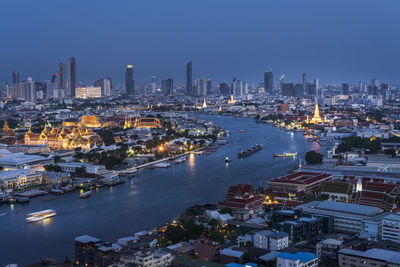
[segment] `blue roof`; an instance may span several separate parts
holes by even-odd
[[[286,259],[295,260],[293,261],[299,260],[303,263],[306,263],[316,258],[318,257],[312,253],[298,252],[294,254],[293,254],[286,252],[285,252],[278,254],[277,257]]]
[[[231,263],[224,265],[227,267],[255,267],[259,266],[255,263],[252,263],[248,262],[250,263],[245,263],[244,265],[236,263]]]

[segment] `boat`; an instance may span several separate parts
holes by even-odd
[[[80,193],[80,198],[86,198],[91,196],[92,191],[90,190],[88,191],[87,191]]]
[[[228,163],[232,160],[228,157],[226,157],[225,160],[226,163]]]
[[[297,156],[297,152],[288,152],[284,153],[275,153],[273,154],[275,158],[276,157],[295,157]]]
[[[47,209],[49,210],[38,211],[40,212],[29,213],[27,218],[25,219],[27,223],[28,222],[34,222],[42,220],[47,218],[52,217],[56,215],[56,211],[52,209]]]
[[[137,169],[134,167],[130,167],[132,168],[129,168],[122,170],[118,173],[118,176],[125,177],[129,177],[133,176],[137,173]]]
[[[239,152],[238,155],[239,158],[244,158],[249,156],[261,150],[262,150],[263,146],[261,144],[257,144],[257,145],[244,151]]]
[[[16,202],[17,200],[17,202],[22,204],[26,204],[30,202],[30,198],[28,197],[21,197],[17,198]]]
[[[181,157],[177,158],[174,160],[175,165],[176,164],[182,163],[186,161],[186,157],[184,156]]]
[[[246,130],[240,130],[240,133],[246,133]]]
[[[154,164],[154,167],[159,168],[166,168],[170,167],[170,163],[166,162],[161,162]]]

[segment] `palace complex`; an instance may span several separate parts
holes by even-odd
[[[65,123],[59,128],[53,128],[50,130],[47,129],[46,123],[43,130],[40,134],[36,134],[32,132],[31,127],[25,135],[24,140],[25,145],[47,145],[51,149],[72,149],[80,147],[84,150],[89,150],[96,146],[102,146],[103,142],[100,137],[94,133],[91,127],[97,127],[98,123],[97,117],[91,116],[83,116],[81,122],[78,126],[73,123]],[[93,117],[97,120],[94,121],[84,117]]]

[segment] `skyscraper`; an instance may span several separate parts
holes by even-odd
[[[306,92],[307,87],[307,80],[306,73],[303,73],[302,76],[303,92],[306,93],[307,91]]]
[[[76,58],[74,57],[70,57],[69,62],[69,88],[70,96],[74,97],[75,95],[75,90],[77,85],[76,82]]]
[[[230,93],[229,89],[229,85],[227,83],[223,82],[224,83],[220,83],[220,94],[223,95],[229,95]]]
[[[173,79],[171,78],[167,78],[169,79],[163,79],[162,82],[162,91],[165,96],[170,95],[174,94],[173,93]]]
[[[203,79],[205,78],[201,79],[197,79],[195,82],[196,86],[196,91],[195,95],[198,96],[206,96],[207,94],[207,79]]]
[[[342,83],[342,95],[349,95],[349,84],[347,83]]]
[[[211,95],[212,93],[212,81],[213,80],[209,79],[207,81],[207,95]]]
[[[149,85],[150,91],[151,94],[155,94],[156,92],[156,76],[151,76],[151,80]]]
[[[192,69],[192,61],[189,61],[187,64],[186,68],[187,82],[187,95],[194,95],[193,92],[193,86]]]
[[[272,93],[273,85],[273,75],[272,70],[268,70],[270,71],[265,71],[264,76],[264,88],[266,93]]]
[[[20,72],[14,71],[12,73],[12,77],[13,85],[18,83],[20,82],[19,73]]]
[[[58,89],[64,90],[66,89],[65,78],[65,64],[62,62],[60,62],[58,66],[58,73],[57,71],[58,77],[58,84],[59,88]]]
[[[134,77],[133,70],[133,65],[128,65],[126,66],[125,77],[125,82],[126,94],[129,95],[134,95],[135,91],[135,85],[133,75]]]
[[[103,97],[112,95],[111,94],[111,78],[107,77],[108,78],[100,79],[94,82],[94,87],[100,87],[101,89],[101,96]]]

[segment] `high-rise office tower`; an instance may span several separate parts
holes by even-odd
[[[57,75],[58,80],[58,84],[59,88],[58,89],[64,90],[66,89],[65,78],[65,64],[62,62],[60,62],[58,66],[58,73],[57,71],[58,77]]]
[[[169,79],[163,79],[162,82],[162,89],[163,95],[168,96],[168,95],[172,95],[173,93],[173,79],[171,78],[167,78]]]
[[[31,77],[28,77],[27,81],[23,83],[23,98],[28,102],[34,102],[35,100],[34,84]]]
[[[220,90],[220,94],[223,95],[228,95],[230,94],[229,85],[226,83],[224,82],[219,84],[221,85],[219,86]]]
[[[195,84],[196,90],[195,95],[198,96],[206,96],[207,94],[207,79],[197,79],[196,81],[195,79]]]
[[[94,87],[100,87],[101,89],[101,96],[103,97],[110,96],[111,94],[111,78],[107,77],[108,78],[100,79],[94,82]]]
[[[19,73],[20,72],[14,71],[12,73],[12,77],[13,85],[20,82]]]
[[[192,69],[192,61],[189,61],[187,64],[186,68],[187,84],[187,95],[194,95],[193,90],[193,86]]]
[[[126,94],[129,95],[134,95],[135,91],[135,86],[133,69],[133,65],[128,65],[126,66],[125,77],[125,82]]]
[[[69,95],[73,97],[75,96],[75,90],[77,85],[76,82],[76,58],[74,57],[70,57],[69,62]]]
[[[342,83],[342,95],[349,95],[349,84],[347,83]]]
[[[213,80],[209,79],[207,81],[207,95],[211,95],[212,93],[212,81]]]
[[[296,96],[295,87],[294,83],[285,82],[282,80],[281,79],[281,84],[282,96],[289,96],[293,97]]]
[[[314,86],[315,95],[320,96],[318,95],[322,95],[321,94],[319,87],[319,79],[315,79],[314,82],[313,86]]]
[[[303,73],[302,76],[302,82],[303,88],[303,92],[305,93],[307,92],[306,88],[307,90],[307,80],[306,73]]]
[[[149,86],[151,94],[155,94],[156,92],[156,76],[151,76],[151,80]]]
[[[264,76],[264,88],[266,93],[272,93],[273,85],[273,75],[272,70],[268,70],[270,71],[265,71]]]

